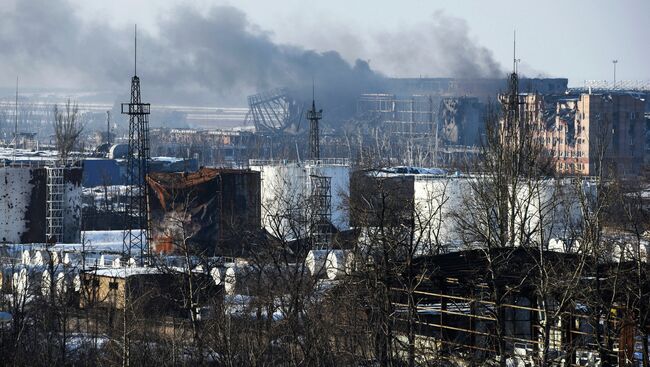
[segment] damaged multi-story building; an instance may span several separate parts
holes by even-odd
[[[394,78],[388,80],[384,89],[379,93],[362,94],[357,101],[356,120],[382,132],[382,140],[391,142],[393,157],[405,164],[424,164],[453,166],[469,159],[476,158],[485,133],[485,114],[489,105],[496,102],[495,96],[507,87],[502,79],[424,78]],[[567,91],[567,79],[534,78],[529,80],[525,78],[520,81],[521,89],[537,93],[558,95]],[[421,151],[428,151],[426,159],[420,159]]]
[[[196,160],[202,166],[226,165],[231,166],[245,166],[248,159],[256,157],[263,148],[264,139],[249,131],[221,130],[177,129],[152,129],[151,134],[151,149],[153,154],[161,156],[176,157],[182,157]]]
[[[603,93],[586,93],[558,97],[545,96],[538,94],[520,94],[521,112],[525,117],[526,123],[533,126],[532,133],[537,142],[543,145],[546,152],[553,158],[556,171],[563,174],[596,175],[601,168],[606,172],[624,175],[639,175],[644,160],[646,125],[644,118],[645,101],[632,93],[619,92]]]

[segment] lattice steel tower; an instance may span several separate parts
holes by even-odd
[[[311,154],[310,158],[313,160],[320,160],[319,132],[319,120],[322,119],[322,109],[317,111],[315,105],[315,101],[313,98],[311,109],[307,113],[307,117],[310,121],[310,154]]]
[[[129,103],[122,103],[120,112],[129,116],[129,138],[127,171],[129,184],[127,190],[125,212],[125,230],[123,242],[123,256],[133,257],[133,251],[138,251],[138,262],[141,266],[148,263],[150,236],[148,217],[148,186],[146,182],[146,177],[148,173],[148,165],[150,157],[149,144],[148,116],[150,112],[150,104],[141,102],[140,81],[137,75],[137,27],[136,30],[134,60],[134,75],[131,82],[131,99]]]
[[[314,174],[310,176],[311,180],[312,216],[311,214],[312,224],[311,232],[313,249],[328,249],[331,239],[331,177]]]

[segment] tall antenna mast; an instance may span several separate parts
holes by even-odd
[[[14,135],[13,158],[12,163],[15,163],[16,157],[16,152],[18,140],[17,141],[18,131],[18,75],[16,78],[15,103],[15,113],[14,120],[15,118]]]
[[[509,75],[508,82],[508,93],[507,97],[505,122],[506,128],[509,134],[512,133],[512,129],[519,128],[518,124],[520,123],[519,114],[519,107],[520,103],[519,98],[519,81],[517,73],[517,63],[521,60],[516,57],[516,28],[513,32],[513,72]],[[521,134],[519,134],[520,138]]]
[[[513,43],[513,73],[517,74],[518,70],[518,64],[521,60],[522,59],[518,59],[516,55],[516,29],[514,30]]]
[[[315,105],[315,91],[314,84],[312,81],[312,105],[311,109],[307,113],[307,117],[310,121],[310,155],[312,160],[320,160],[319,134],[319,121],[322,117],[322,109],[317,111]]]
[[[137,76],[137,24],[135,24],[134,27],[134,76]]]
[[[150,226],[148,220],[148,185],[146,181],[150,154],[149,147],[149,124],[150,104],[141,102],[140,81],[138,75],[133,75],[131,83],[131,97],[130,102],[121,104],[121,113],[129,116],[128,155],[127,166],[128,181],[127,192],[127,203],[125,207],[125,228],[123,244],[123,255],[129,259],[134,255],[139,255],[139,265],[144,265],[149,262],[149,246],[151,246]],[[136,34],[134,41],[136,45],[134,52],[134,72],[137,73],[137,25],[134,30]]]
[[[516,48],[516,28],[513,32],[513,72],[516,73],[517,71],[517,67]]]

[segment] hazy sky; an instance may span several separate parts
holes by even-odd
[[[397,66],[378,58],[375,37],[420,27],[423,33],[427,32],[427,25],[434,13],[441,11],[450,16],[465,20],[471,37],[491,51],[497,61],[508,69],[512,63],[512,32],[516,27],[518,35],[518,53],[525,71],[547,75],[569,77],[572,84],[581,83],[585,79],[608,79],[612,77],[612,59],[619,59],[617,74],[619,79],[650,79],[650,31],[650,0],[550,0],[542,1],[468,0],[428,1],[408,0],[392,1],[370,0],[338,0],[316,1],[294,0],[262,1],[244,0],[234,1],[196,0],[189,2],[199,9],[206,9],[216,4],[228,4],[241,9],[263,30],[272,32],[273,41],[295,44],[314,49],[339,51],[347,60],[370,59],[372,67],[391,74],[401,73]],[[80,8],[81,13],[90,18],[110,19],[112,24],[120,26],[137,22],[154,31],[160,18],[173,17],[175,5],[188,2],[179,0],[120,0],[102,1],[74,0]]]
[[[174,91],[179,99],[199,94],[209,96],[206,100],[223,99],[240,105],[241,95],[283,84],[298,84],[312,78],[372,86],[377,76],[500,77],[512,68],[512,30],[517,29],[517,57],[521,59],[520,70],[528,76],[568,77],[571,85],[581,85],[585,79],[612,79],[612,59],[618,59],[617,80],[650,80],[648,29],[650,0],[548,0],[540,2],[493,0],[416,1],[290,0],[265,1],[171,0],[0,0],[0,47],[4,50],[0,62],[0,87],[13,86],[17,74],[28,87],[86,87],[110,90],[125,85],[131,73],[132,27],[137,22],[141,35],[139,56],[143,79],[150,83],[152,95]]]

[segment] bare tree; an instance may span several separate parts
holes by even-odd
[[[56,142],[56,146],[61,160],[65,161],[78,143],[79,138],[83,131],[84,127],[83,123],[81,122],[77,103],[72,103],[69,98],[62,111],[57,104],[54,107],[54,130]]]

